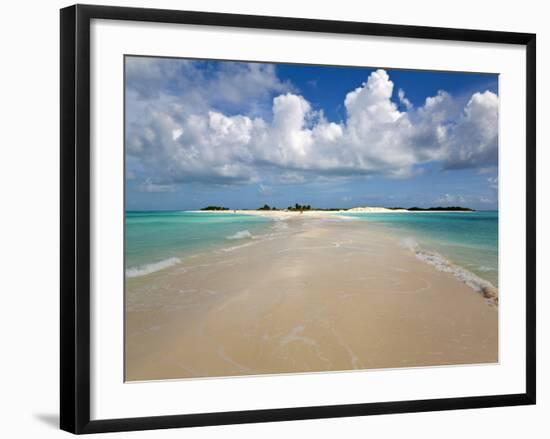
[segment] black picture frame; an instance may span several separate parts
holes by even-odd
[[[432,411],[535,404],[536,398],[536,203],[536,34],[337,21],[136,8],[81,5],[75,5],[60,10],[60,68],[61,196],[60,349],[60,428],[77,434],[166,428],[281,421],[396,413]],[[512,44],[526,46],[526,146],[527,150],[526,269],[526,358],[525,393],[499,395],[292,408],[143,417],[135,418],[90,420],[90,135],[90,23],[92,19],[118,20],[299,31],[472,42]]]

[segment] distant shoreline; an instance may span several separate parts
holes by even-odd
[[[423,210],[391,209],[380,207],[360,207],[362,208],[340,209],[339,210],[325,209],[294,210],[280,209],[273,210],[255,209],[200,210],[189,210],[184,212],[195,213],[230,214],[254,215],[266,217],[291,217],[303,215],[311,217],[323,217],[332,216],[336,214],[349,213],[437,213],[472,213],[476,210]]]
[[[475,209],[459,206],[441,206],[424,208],[415,206],[410,208],[396,207],[366,206],[360,206],[349,208],[313,208],[309,205],[303,205],[296,204],[295,207],[291,207],[284,209],[278,209],[265,204],[264,206],[256,209],[234,209],[221,206],[212,205],[198,210],[189,210],[189,212],[238,212],[291,212],[297,213],[310,212],[326,212],[330,213],[355,212],[381,213],[404,212],[475,212]]]

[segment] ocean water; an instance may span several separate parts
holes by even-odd
[[[125,242],[126,277],[140,277],[180,263],[186,257],[214,249],[231,249],[265,237],[275,232],[281,232],[286,223],[258,216],[237,214],[232,212],[222,213],[167,211],[150,211],[142,212],[130,211],[126,213]],[[402,245],[415,252],[416,256],[444,271],[451,272],[476,289],[480,288],[479,279],[472,279],[471,273],[498,288],[498,211],[480,211],[476,212],[417,212],[373,213],[349,212],[338,214],[367,222],[369,227],[380,226],[398,236]]]
[[[274,221],[257,216],[235,214],[231,212],[223,213],[168,211],[127,211],[125,219],[125,256],[126,274],[129,278],[148,274],[179,263],[182,258],[222,245],[231,246],[250,239]]]
[[[435,265],[449,263],[463,268],[498,287],[498,211],[477,211],[475,212],[415,212],[371,213],[351,212],[342,214],[383,226],[392,230],[402,238],[402,244],[417,252],[418,256]]]

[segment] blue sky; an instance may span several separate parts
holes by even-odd
[[[480,209],[497,209],[498,194],[498,76],[494,74],[400,70],[393,69],[205,61],[162,58],[126,57],[126,206],[128,210],[171,209],[195,209],[214,204],[235,208],[255,208],[266,203],[280,207],[301,203],[317,207],[462,205]]]

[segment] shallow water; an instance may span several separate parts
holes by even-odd
[[[472,276],[423,253],[408,249],[411,233],[388,233],[387,226],[338,215],[305,215],[288,215],[286,220],[271,219],[256,227],[237,227],[210,247],[181,260],[173,266],[141,276],[129,276],[126,282],[125,356],[127,380],[165,379],[333,371],[438,365],[492,363],[498,360],[498,314],[480,287],[481,283]]]
[[[258,216],[239,214],[231,212],[223,213],[168,211],[126,212],[125,247],[126,273],[128,277],[139,277],[179,264],[182,259],[210,250],[221,249],[230,250],[251,244],[277,233],[284,233],[287,226],[286,222]],[[478,212],[439,212],[343,213],[332,218],[314,219],[310,221],[337,221],[348,218],[369,222],[369,227],[380,227],[397,235],[402,240],[402,245],[433,261],[441,257],[440,263],[457,265],[498,287],[498,211],[482,211]]]
[[[452,263],[461,266],[498,287],[498,211],[477,211],[475,212],[419,212],[371,213],[347,213],[341,214],[349,217],[353,217],[389,228],[403,238],[403,244],[419,251],[434,252],[442,256]]]
[[[240,241],[253,239],[255,233],[265,229],[266,224],[272,224],[271,220],[255,216],[230,213],[211,213],[172,211],[157,211],[137,212],[126,212],[125,225],[125,262],[127,275],[135,277],[141,274],[147,274],[176,264],[178,259],[197,253],[222,244],[235,245]]]

